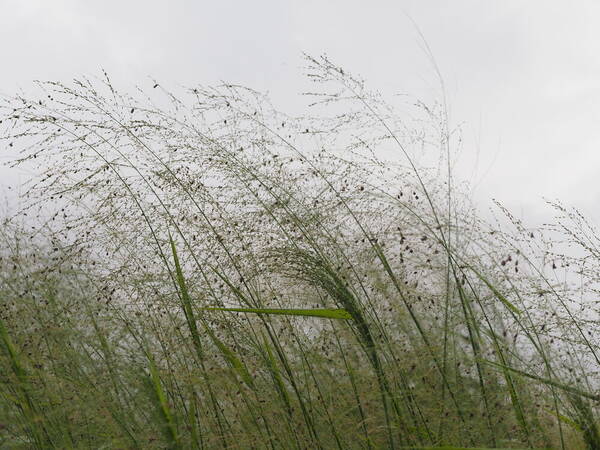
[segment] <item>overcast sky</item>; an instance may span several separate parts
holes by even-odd
[[[431,67],[420,46],[417,32],[407,15],[418,25],[429,44],[445,80],[454,124],[463,123],[465,141],[460,171],[476,185],[475,198],[484,207],[492,197],[504,202],[519,216],[536,222],[544,217],[542,195],[580,207],[598,223],[600,219],[600,1],[540,1],[408,0],[359,2],[347,0],[194,1],[82,0],[0,0],[0,94],[10,94],[38,79],[69,80],[80,75],[97,75],[103,67],[121,87],[133,86],[151,76],[167,84],[209,84],[227,80],[270,92],[278,108],[297,107],[303,51],[316,55],[326,52],[336,63],[364,77],[372,87],[391,93],[406,93],[427,97],[436,89]],[[26,174],[0,167],[0,196]]]

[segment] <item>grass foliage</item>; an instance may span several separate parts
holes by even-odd
[[[450,128],[443,102],[429,106],[413,100],[394,106],[326,58],[307,58],[306,74],[313,83],[310,114],[295,118],[276,110],[262,94],[237,85],[183,89],[176,95],[154,82],[132,95],[119,92],[107,78],[38,83],[34,93],[1,100],[1,143],[19,151],[18,163],[41,173],[28,187],[18,213],[5,218],[0,228],[0,446],[11,448],[254,448],[258,449],[501,448],[600,448],[597,420],[599,379],[597,298],[600,273],[600,243],[593,227],[577,212],[555,202],[556,223],[531,230],[498,204],[497,222],[485,222],[469,202],[467,188],[453,179],[452,166],[461,131]]]

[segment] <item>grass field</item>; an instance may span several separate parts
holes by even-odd
[[[396,109],[326,58],[307,59],[306,73],[315,83],[309,115],[294,118],[274,109],[263,95],[239,86],[196,87],[173,94],[155,82],[133,96],[119,92],[108,79],[39,84],[30,96],[2,100],[2,144],[21,151],[16,162],[40,172],[23,198],[18,214],[7,216],[0,227],[0,448],[23,448],[237,448],[241,449],[520,448],[600,449],[597,424],[599,348],[597,306],[600,259],[598,234],[580,213],[555,203],[556,223],[532,230],[498,204],[498,222],[487,223],[470,202],[464,184],[454,178],[451,161],[459,144],[458,131],[450,128],[443,103],[428,106],[414,101]],[[392,163],[379,155],[394,154]]]

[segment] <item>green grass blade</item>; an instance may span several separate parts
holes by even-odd
[[[254,383],[252,378],[246,366],[229,347],[220,340],[208,326],[209,325],[205,324],[205,328],[211,339],[225,358],[230,365],[238,374],[242,379],[249,387],[254,388]]]
[[[199,334],[196,325],[196,319],[194,314],[190,295],[189,294],[174,242],[171,236],[169,236],[171,248],[173,255],[175,266],[178,286],[180,291],[185,315],[193,338],[199,342]],[[254,384],[251,376],[246,366],[228,346],[219,339],[206,323],[202,322],[213,343],[214,343],[230,365],[238,374],[249,387],[254,388]]]
[[[348,311],[344,309],[282,309],[260,308],[224,308],[214,307],[212,308],[202,308],[203,310],[210,311],[221,311],[246,313],[293,316],[300,316],[315,317],[333,319],[351,320],[353,318]]]
[[[152,358],[148,353],[149,368],[150,374],[147,375],[146,382],[149,388],[158,413],[163,423],[163,432],[168,444],[168,448],[173,449],[180,449],[182,448],[178,438],[176,425],[168,403],[167,397],[161,383],[157,368]]]

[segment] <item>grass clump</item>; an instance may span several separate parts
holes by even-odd
[[[194,87],[177,96],[154,83],[137,97],[120,93],[107,79],[38,84],[36,94],[3,100],[3,141],[22,149],[16,164],[39,164],[40,175],[23,197],[21,211],[1,224],[0,295],[0,417],[3,445],[13,448],[475,448],[598,448],[597,316],[592,299],[598,293],[598,236],[581,215],[556,203],[557,224],[533,231],[500,206],[498,224],[485,223],[450,175],[454,137],[442,105],[412,104],[410,114],[402,114],[326,58],[307,58],[307,73],[317,86],[310,116],[293,118],[274,109],[263,95],[241,86]],[[580,249],[578,254],[561,253],[565,238]],[[376,156],[392,151],[401,156],[393,163]]]

